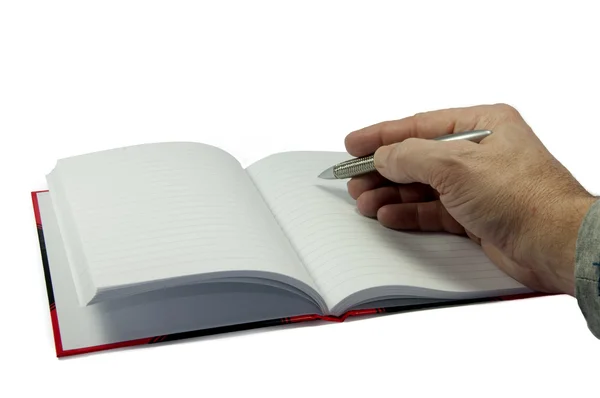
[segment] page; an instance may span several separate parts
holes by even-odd
[[[451,298],[472,296],[484,292],[518,289],[524,288],[492,264],[477,245],[468,239],[460,236],[445,234],[425,234],[401,232],[382,227],[376,220],[362,216],[347,191],[347,180],[323,180],[316,177],[325,169],[351,157],[344,153],[316,152],[290,152],[270,156],[250,166],[247,170],[315,281],[329,308],[333,309],[352,294],[356,295],[354,304],[374,298],[370,294],[410,295],[434,298]],[[400,290],[393,287],[405,287]]]
[[[60,160],[48,179],[50,191],[70,260],[76,270],[75,282],[82,284],[77,289],[82,304],[91,304],[103,295],[116,297],[206,280],[214,281],[224,277],[246,277],[257,283],[266,278],[290,285],[317,297],[312,280],[250,179],[236,160],[224,151],[208,145],[189,143],[164,143],[142,145],[99,152]]]
[[[48,193],[37,194],[43,230],[44,252],[47,257],[47,264],[51,277],[52,290],[60,331],[61,346],[63,350],[77,349],[149,337],[181,333],[190,334],[200,330],[316,313],[320,311],[312,302],[296,294],[263,285],[243,283],[208,283],[154,291],[134,296],[111,300],[84,307],[79,305],[73,281],[70,274],[69,264]]]

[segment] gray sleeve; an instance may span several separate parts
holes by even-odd
[[[589,209],[580,227],[577,240],[575,260],[575,296],[579,306],[587,322],[590,331],[598,338],[600,338],[600,200],[598,200]]]

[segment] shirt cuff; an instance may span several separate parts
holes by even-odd
[[[597,200],[589,209],[580,227],[577,239],[575,261],[575,297],[586,321],[589,328],[593,335],[600,339],[600,200]]]

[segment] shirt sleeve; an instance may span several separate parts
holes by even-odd
[[[575,266],[575,296],[589,328],[593,335],[600,339],[600,200],[598,200],[589,209],[580,227],[576,245]]]

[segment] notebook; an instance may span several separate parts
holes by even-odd
[[[186,142],[164,142],[105,150],[59,160],[47,176],[48,190],[32,192],[56,349],[58,357],[128,346],[307,321],[342,321],[348,317],[499,299],[527,297],[536,294],[502,272],[488,260],[478,245],[465,237],[440,233],[416,233],[391,230],[359,213],[342,180],[322,180],[317,177],[322,170],[351,157],[347,153],[298,151],[273,154],[245,168],[231,155],[211,145]]]

